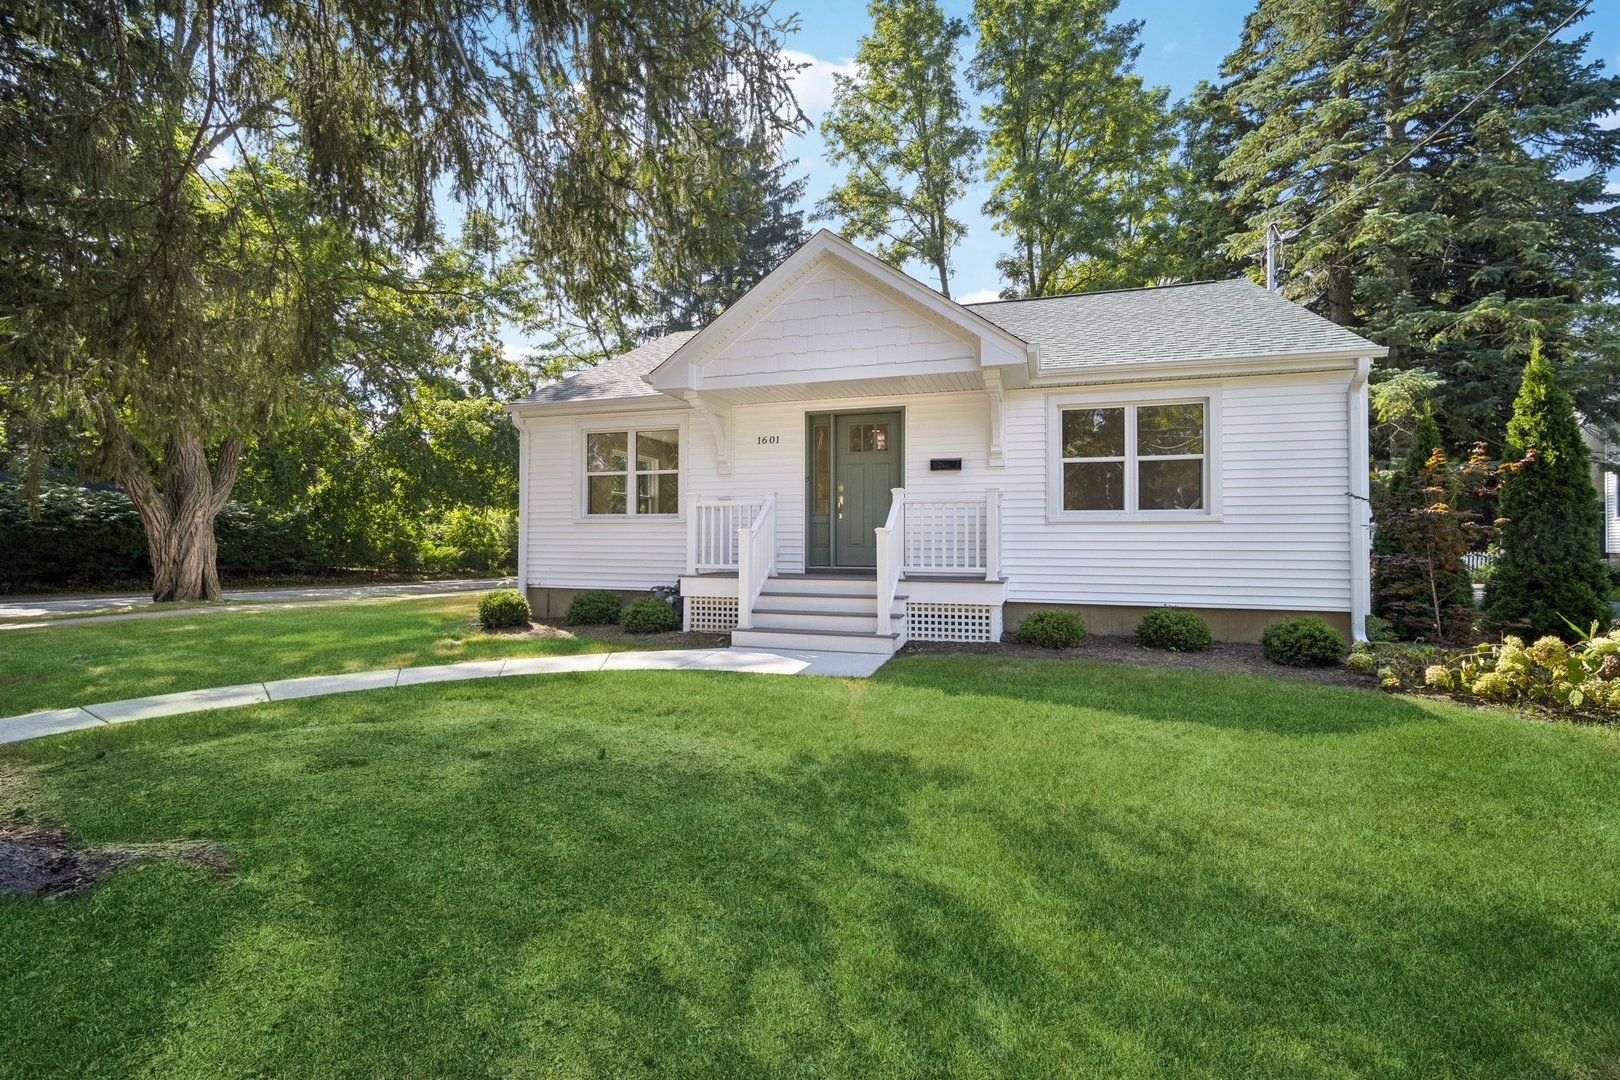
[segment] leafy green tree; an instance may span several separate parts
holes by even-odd
[[[1132,69],[1140,50],[1140,21],[1108,23],[1118,0],[975,0],[974,15],[980,38],[971,71],[974,87],[991,98],[981,111],[987,125],[986,166],[993,188],[984,208],[997,231],[1013,238],[1014,253],[997,261],[1010,298],[1149,284],[1161,275],[1170,154],[1177,142],[1164,88],[1148,88]]]
[[[1590,459],[1569,395],[1555,383],[1553,368],[1539,342],[1534,340],[1506,435],[1509,455],[1527,457],[1503,482],[1498,502],[1500,551],[1486,592],[1485,611],[1501,627],[1537,636],[1551,634],[1575,641],[1570,622],[1584,630],[1594,620],[1606,626],[1612,617],[1608,602],[1610,585],[1600,548],[1602,512],[1590,478]]]
[[[808,239],[804,212],[796,207],[804,195],[808,178],[788,179],[788,173],[798,162],[780,160],[777,145],[735,136],[736,151],[751,163],[745,175],[728,191],[736,240],[734,257],[719,261],[710,260],[694,265],[678,265],[655,251],[649,273],[653,313],[648,332],[657,334],[702,328],[740,298]]]
[[[1189,97],[1175,106],[1174,117],[1180,132],[1180,148],[1170,163],[1168,188],[1165,197],[1167,223],[1159,240],[1158,261],[1162,279],[1181,282],[1232,278],[1244,272],[1244,260],[1228,255],[1227,248],[1233,237],[1246,231],[1246,221],[1255,208],[1238,200],[1233,184],[1221,173],[1225,159],[1250,125],[1248,120],[1225,99],[1219,88],[1201,80]]]
[[[411,265],[435,236],[434,197],[441,188],[512,223],[530,277],[576,312],[646,312],[647,300],[635,273],[638,242],[685,262],[727,259],[735,242],[726,195],[743,165],[713,120],[722,115],[769,134],[793,123],[779,44],[785,26],[752,0],[600,0],[538,5],[483,3],[405,6],[373,0],[212,3],[136,0],[110,6],[83,0],[39,0],[0,18],[0,67],[6,81],[0,127],[0,395],[9,438],[38,464],[51,444],[89,444],[100,472],[117,478],[140,510],[150,547],[158,600],[219,596],[212,522],[231,492],[244,444],[326,392],[410,381],[401,354],[379,349],[363,318],[422,287]]]
[[[960,43],[969,31],[963,19],[945,17],[936,0],[871,0],[872,32],[862,38],[856,57],[857,77],[835,75],[834,105],[821,126],[831,163],[849,167],[845,180],[817,205],[818,215],[842,220],[841,232],[853,239],[876,241],[877,256],[897,268],[913,258],[936,270],[941,293],[950,296],[950,252],[965,233],[965,226],[950,213],[973,180],[980,137],[966,120],[966,105],[957,83]]]
[[[1584,416],[1604,423],[1620,419],[1619,368],[1611,303],[1619,277],[1620,220],[1605,175],[1620,164],[1620,129],[1603,129],[1598,120],[1620,107],[1620,81],[1583,59],[1588,36],[1555,37],[1531,52],[1544,36],[1576,11],[1581,0],[1329,0],[1319,3],[1261,0],[1246,21],[1240,46],[1225,60],[1222,96],[1245,125],[1221,171],[1248,212],[1247,227],[1227,245],[1231,257],[1255,259],[1271,220],[1289,234],[1285,294],[1391,348],[1389,368],[1421,367],[1442,376],[1434,401],[1442,427],[1453,444],[1499,444],[1518,382],[1517,357],[1534,334],[1555,351]]]

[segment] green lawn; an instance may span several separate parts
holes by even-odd
[[[88,842],[221,840],[238,867],[227,881],[175,864],[144,864],[69,900],[0,902],[0,1076],[551,1077],[1616,1077],[1620,1063],[1620,733],[1298,682],[1068,662],[920,656],[896,658],[870,682],[682,672],[593,673],[404,688],[146,721],[0,748],[0,768],[19,770],[37,789],[28,806],[60,815]]]
[[[418,600],[356,602],[253,612],[210,612],[0,632],[0,716],[255,681],[501,657],[563,654],[632,647],[584,639],[516,638],[479,633],[473,620],[478,594]]]

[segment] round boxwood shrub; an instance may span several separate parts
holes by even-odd
[[[568,625],[611,625],[620,623],[622,603],[619,593],[609,590],[592,590],[579,593],[572,600],[565,617]]]
[[[1159,607],[1146,612],[1139,623],[1136,633],[1137,644],[1150,648],[1171,651],[1200,651],[1208,649],[1212,643],[1212,635],[1205,621],[1194,612],[1170,607]]]
[[[1338,663],[1346,651],[1345,639],[1338,631],[1316,616],[1305,616],[1298,619],[1280,621],[1266,627],[1261,638],[1262,651],[1268,659],[1280,664],[1299,667],[1324,666]]]
[[[478,617],[483,629],[496,630],[528,626],[531,619],[531,609],[525,598],[517,590],[498,590],[485,594],[480,600],[478,606]]]
[[[1071,612],[1056,610],[1038,610],[1026,617],[1018,626],[1015,635],[1016,642],[1023,644],[1052,649],[1074,648],[1086,637],[1087,628],[1079,616]]]
[[[656,633],[680,630],[680,619],[671,605],[665,600],[650,595],[636,599],[623,610],[622,626],[629,633]]]

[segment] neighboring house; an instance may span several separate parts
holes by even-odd
[[[629,592],[680,582],[689,629],[731,630],[735,645],[887,652],[909,639],[992,640],[1035,608],[1071,608],[1098,633],[1130,633],[1144,609],[1170,604],[1200,611],[1218,639],[1250,641],[1281,616],[1311,612],[1360,637],[1369,602],[1367,372],[1386,350],[1243,279],[972,305],[957,304],[823,230],[703,331],[665,336],[508,405],[521,433],[519,574],[538,615],[559,616],[578,590],[606,588]]]

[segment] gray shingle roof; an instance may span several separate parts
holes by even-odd
[[[513,404],[546,404],[576,401],[664,396],[643,378],[694,335],[695,331],[680,331],[654,339],[630,351],[611,358],[550,385],[544,386]]]
[[[1322,351],[1347,351],[1380,357],[1385,350],[1352,332],[1242,278],[1228,280],[969,305],[974,312],[1038,347],[1041,372],[1143,361],[1258,357]]]

